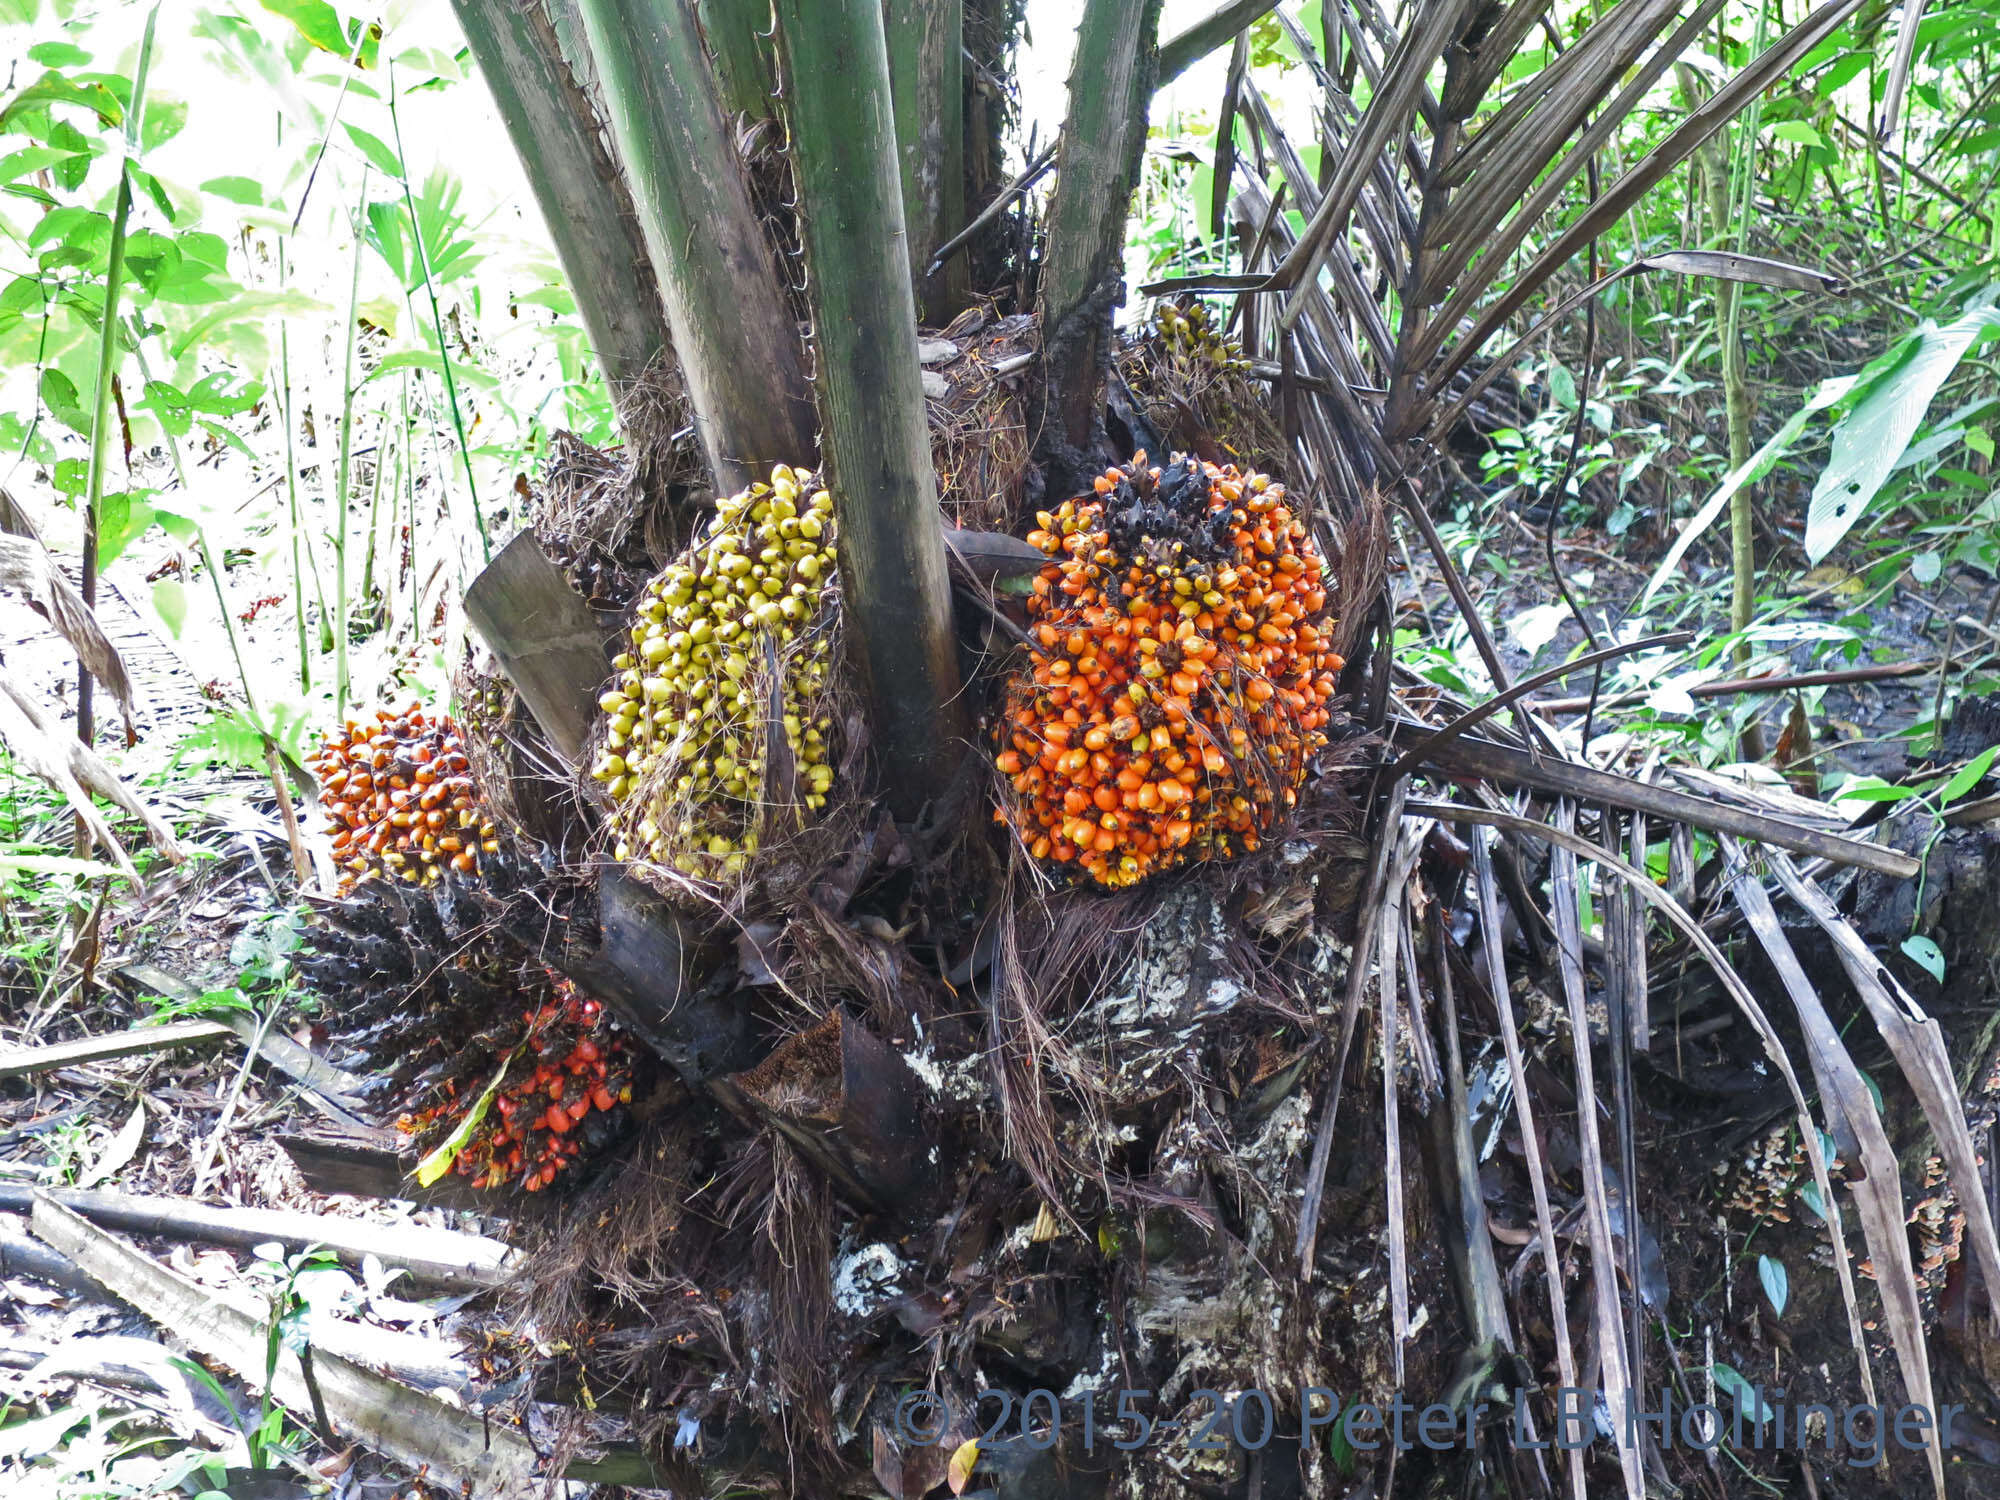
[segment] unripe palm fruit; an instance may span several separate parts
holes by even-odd
[[[832,500],[810,474],[778,464],[770,481],[718,501],[715,515],[679,558],[645,588],[623,654],[648,674],[633,687],[624,676],[598,700],[606,722],[592,773],[613,800],[612,835],[630,858],[706,879],[731,879],[744,871],[768,813],[788,789],[768,784],[774,768],[790,757],[790,797],[810,810],[823,805],[835,777],[826,735],[833,727],[818,699],[837,650],[833,606],[837,590]],[[810,735],[792,731],[790,724],[811,725]]]

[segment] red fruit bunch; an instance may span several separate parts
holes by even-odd
[[[580,994],[567,979],[555,978],[549,998],[525,1013],[520,1039],[513,1049],[503,1081],[483,1118],[457,1153],[452,1169],[490,1190],[513,1180],[530,1193],[546,1187],[584,1152],[592,1126],[632,1099],[633,1051],[629,1040],[617,1030],[599,1001]],[[456,1125],[476,1103],[476,1095],[448,1084],[446,1098],[427,1109],[401,1118],[397,1127],[410,1134],[433,1134]]]

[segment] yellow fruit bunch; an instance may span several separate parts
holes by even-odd
[[[1249,370],[1250,364],[1237,341],[1226,339],[1216,328],[1207,304],[1197,301],[1183,309],[1167,302],[1155,304],[1154,325],[1159,338],[1168,351],[1185,358],[1208,362],[1224,370]]]
[[[1098,885],[1117,889],[1181,864],[1253,850],[1294,804],[1312,755],[1324,745],[1340,657],[1331,649],[1331,611],[1322,555],[1278,483],[1184,457],[1161,470],[1141,455],[1095,479],[1094,492],[1041,513],[1027,539],[1055,559],[1034,580],[1029,665],[1009,682],[996,762],[1018,799],[995,816],[1012,822],[1034,858],[1086,872]]]
[[[385,709],[363,719],[351,719],[329,736],[309,763],[320,783],[320,801],[328,819],[343,894],[359,884],[382,875],[422,885],[437,879],[447,867],[466,875],[477,873],[479,853],[498,851],[497,834],[474,785],[460,732],[448,715],[427,715],[414,703],[400,713]]]
[[[832,601],[837,573],[832,499],[811,475],[780,464],[764,482],[720,501],[706,530],[641,595],[627,650],[615,659],[616,683],[599,700],[606,719],[602,748],[591,769],[614,802],[615,857],[657,863],[696,878],[725,879],[740,875],[757,849],[768,817],[794,802],[810,812],[824,808],[834,777],[825,689],[835,670]]]

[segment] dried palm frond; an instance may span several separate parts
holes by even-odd
[[[1240,66],[1232,71],[1228,98],[1251,127],[1256,159],[1217,163],[1234,180],[1234,217],[1245,275],[1158,283],[1147,292],[1220,285],[1245,293],[1244,337],[1253,360],[1278,363],[1281,408],[1303,465],[1346,512],[1377,485],[1416,491],[1437,443],[1503,361],[1471,380],[1471,368],[1604,230],[1860,7],[1860,0],[1832,0],[1813,9],[1688,114],[1644,157],[1601,185],[1593,167],[1599,151],[1720,12],[1723,0],[1629,0],[1607,9],[1545,67],[1513,70],[1518,54],[1541,47],[1549,0],[1440,0],[1407,8],[1398,24],[1367,0],[1328,10],[1329,42],[1341,55],[1341,77],[1320,67],[1311,38],[1280,9],[1276,15],[1323,88],[1319,144],[1333,171],[1322,186]],[[1294,236],[1263,183],[1263,157],[1273,157],[1305,228]],[[1750,279],[1754,270],[1706,262],[1650,267]],[[1581,209],[1567,207],[1587,173],[1591,184]],[[1442,68],[1443,88],[1434,95],[1426,81]],[[1520,265],[1531,234],[1539,247]],[[1518,71],[1502,96],[1495,87]]]
[[[96,752],[49,720],[35,697],[0,670],[0,739],[24,766],[63,794],[94,840],[136,884],[138,875],[129,855],[92,799],[92,794],[105,798],[141,822],[154,848],[171,863],[180,863],[187,856],[171,828],[146,805]]]

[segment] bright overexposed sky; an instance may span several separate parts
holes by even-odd
[[[1067,101],[1067,84],[1080,5],[1074,0],[1029,0],[1026,6],[1027,36],[1020,53],[1017,70],[1024,124],[1033,123],[1038,142],[1052,141],[1061,124]],[[1214,115],[1221,98],[1229,53],[1226,47],[1201,60],[1163,90],[1155,102],[1154,117],[1156,124],[1177,109]],[[1164,0],[1160,22],[1160,37],[1172,36],[1213,9],[1216,0]]]

